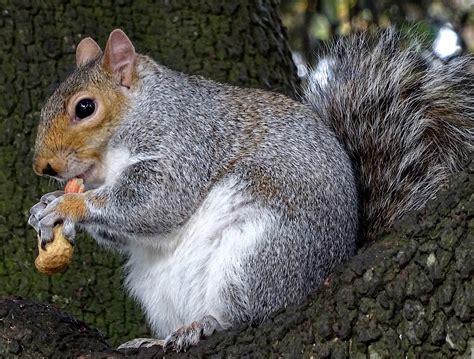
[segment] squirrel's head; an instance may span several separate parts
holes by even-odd
[[[85,181],[93,183],[101,180],[102,155],[105,147],[119,124],[128,105],[129,93],[137,81],[136,70],[136,55],[134,47],[124,32],[115,29],[110,35],[103,53],[95,41],[90,38],[83,39],[78,45],[76,51],[76,68],[69,77],[64,80],[42,109],[36,142],[33,169],[39,175],[48,175],[61,180],[65,180],[75,177],[82,177]]]

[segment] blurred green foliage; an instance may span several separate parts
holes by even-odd
[[[464,40],[467,51],[474,52],[474,2],[470,0],[403,0],[399,1],[391,0],[282,0],[281,7],[283,22],[288,29],[290,44],[293,50],[303,54],[307,59],[326,43],[336,36],[341,36],[375,27],[385,28],[389,26],[395,26],[403,31],[410,29],[411,33],[427,40],[433,40],[438,28],[449,21]]]

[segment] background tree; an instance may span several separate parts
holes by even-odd
[[[385,28],[392,25],[396,26],[402,31],[410,31],[410,33],[428,41],[433,41],[440,28],[447,23],[451,24],[456,32],[462,36],[462,44],[465,50],[470,52],[474,51],[474,3],[468,0],[464,1],[454,0],[378,0],[282,0],[281,6],[284,24],[288,29],[290,43],[292,50],[300,56],[302,61],[314,64],[315,54],[324,50],[326,45],[337,36],[344,36],[354,32],[364,31],[370,28]]]

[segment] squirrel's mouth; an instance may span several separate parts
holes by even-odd
[[[86,190],[89,190],[97,188],[101,186],[104,182],[104,181],[101,175],[101,167],[100,163],[95,162],[90,165],[85,171],[75,176],[74,177],[82,179]]]
[[[75,177],[83,179],[84,183],[86,183],[88,179],[91,175],[94,169],[94,164],[91,164],[86,171],[76,176]]]

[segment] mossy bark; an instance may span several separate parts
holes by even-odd
[[[40,106],[73,65],[75,46],[82,37],[91,36],[103,45],[110,31],[118,27],[124,29],[133,41],[138,51],[149,54],[160,62],[175,69],[197,74],[242,86],[262,87],[293,95],[296,76],[274,0],[227,2],[218,0],[106,1],[22,1],[0,0],[0,231],[0,297],[15,295],[47,303],[52,303],[107,334],[113,344],[147,333],[141,312],[122,290],[120,266],[122,259],[98,247],[91,239],[82,237],[77,240],[74,262],[65,274],[49,277],[36,273],[33,264],[36,253],[36,240],[34,231],[27,226],[28,211],[41,195],[52,190],[56,186],[46,180],[36,177],[31,169],[31,160]]]
[[[52,306],[25,300],[15,299],[2,299],[0,303],[0,358],[19,356],[23,358],[72,358],[88,352],[110,351],[111,349],[101,333],[96,329],[92,329],[83,322],[77,320],[66,314],[62,313]]]

